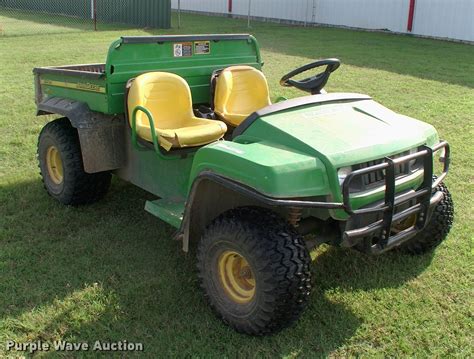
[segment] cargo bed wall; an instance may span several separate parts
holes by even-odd
[[[104,113],[108,113],[108,101],[105,70],[105,64],[89,64],[85,65],[78,65],[55,67],[34,68],[35,77],[36,103],[39,104],[47,98],[56,97],[79,101],[87,104],[90,110]]]
[[[122,113],[124,109],[124,94],[126,82],[130,79],[146,72],[155,71],[162,71],[174,73],[183,76],[190,86],[194,104],[209,103],[210,95],[210,79],[213,71],[233,65],[246,64],[260,69],[262,65],[257,41],[252,36],[244,34],[238,35],[194,35],[172,36],[123,37],[112,44],[109,51],[106,66],[109,113]]]
[[[123,37],[112,43],[109,49],[106,64],[77,65],[56,67],[46,67],[34,69],[36,80],[36,100],[37,104],[49,97],[56,97],[73,100],[87,104],[90,110],[111,115],[124,113],[124,97],[125,87],[128,80],[143,73],[153,71],[161,71],[174,73],[183,76],[190,86],[194,104],[206,103],[210,102],[210,81],[213,71],[234,65],[248,65],[260,69],[262,65],[258,44],[253,36],[243,34],[235,35],[200,35],[133,37]]]

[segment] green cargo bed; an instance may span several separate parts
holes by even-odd
[[[143,73],[153,71],[163,71],[177,74],[185,78],[191,89],[194,104],[209,103],[210,91],[210,79],[213,71],[234,65],[249,65],[259,69],[262,65],[258,44],[253,36],[246,34],[235,34],[231,35],[198,35],[123,37],[113,42],[110,46],[105,64],[92,64],[34,68],[37,105],[52,98],[69,99],[87,104],[90,110],[110,115],[124,113],[124,94],[127,81]]]
[[[99,112],[108,113],[108,100],[105,69],[106,64],[86,64],[82,65],[76,65],[53,67],[34,68],[35,77],[36,99],[37,104],[49,98],[54,97],[69,99],[87,103],[90,109]]]

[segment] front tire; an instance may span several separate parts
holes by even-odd
[[[417,255],[426,253],[433,250],[442,243],[447,236],[453,224],[454,212],[454,204],[449,191],[445,184],[441,183],[437,187],[434,192],[442,191],[443,197],[434,209],[431,219],[424,229],[413,238],[402,244],[400,248],[403,252]]]
[[[39,136],[37,153],[40,171],[45,188],[50,195],[61,203],[67,205],[76,205],[92,203],[100,199],[106,194],[111,182],[111,174],[108,172],[104,172],[89,174],[84,171],[81,150],[77,130],[73,128],[67,118],[60,118],[46,124],[43,128]]]
[[[201,285],[211,306],[224,321],[238,331],[252,335],[262,335],[276,332],[288,326],[298,318],[307,304],[311,288],[310,277],[310,266],[311,260],[302,238],[287,222],[269,210],[251,207],[246,207],[228,211],[213,221],[207,228],[199,244],[198,251],[198,268]]]

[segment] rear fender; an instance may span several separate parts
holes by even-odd
[[[37,104],[37,116],[49,114],[57,114],[68,118],[72,126],[77,129],[80,141],[84,170],[88,173],[93,173],[107,171],[117,169],[125,166],[126,160],[125,137],[125,120],[123,116],[105,115],[97,112],[91,111],[86,103],[76,101],[57,97],[52,97],[43,100]]]

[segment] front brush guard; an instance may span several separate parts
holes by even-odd
[[[364,215],[382,215],[382,219],[376,221],[363,227],[347,230],[343,234],[342,246],[352,246],[364,238],[370,236],[377,236],[380,240],[371,246],[369,251],[373,254],[378,254],[389,250],[399,245],[413,237],[426,226],[431,216],[433,208],[442,198],[442,193],[436,193],[432,195],[433,191],[443,180],[446,176],[449,168],[450,158],[450,150],[449,145],[445,140],[432,147],[423,146],[421,150],[415,153],[393,159],[389,157],[382,163],[354,171],[348,174],[343,183],[342,188],[344,209],[352,217]],[[352,210],[350,198],[350,185],[354,178],[376,171],[385,170],[385,198],[383,203],[374,207]],[[423,158],[423,181],[420,187],[415,191],[399,195],[395,195],[396,178],[395,173],[395,166],[418,158]],[[401,221],[417,213],[417,221],[413,226],[391,236],[392,223]],[[444,148],[445,152],[443,160],[443,171],[433,182],[433,153]],[[395,214],[395,208],[408,203],[418,198],[417,203]]]
[[[343,182],[343,202],[327,202],[302,199],[286,199],[271,197],[233,180],[210,171],[203,171],[194,180],[186,207],[181,227],[178,233],[183,234],[183,247],[187,252],[187,245],[189,238],[189,229],[191,205],[201,181],[209,180],[249,198],[271,207],[316,208],[331,210],[345,210],[350,216],[350,220],[362,215],[371,216],[383,215],[383,218],[363,227],[344,231],[340,245],[348,247],[355,245],[366,237],[380,236],[381,240],[370,248],[371,254],[378,254],[387,251],[411,238],[424,228],[431,216],[433,208],[442,198],[442,192],[432,194],[433,190],[443,181],[449,169],[450,155],[449,143],[442,141],[432,148],[425,146],[419,152],[394,159],[387,157],[383,163],[351,172]],[[350,194],[350,184],[354,178],[371,172],[385,170],[385,198],[383,203],[371,207],[354,210],[351,205]],[[396,195],[395,165],[412,160],[418,158],[423,158],[424,181],[418,190]],[[416,225],[390,237],[392,223],[402,220],[414,214],[418,214]],[[444,167],[441,175],[433,182],[433,153],[444,148],[445,151],[444,160]],[[400,212],[395,213],[395,208],[418,198],[421,200],[414,205]]]

